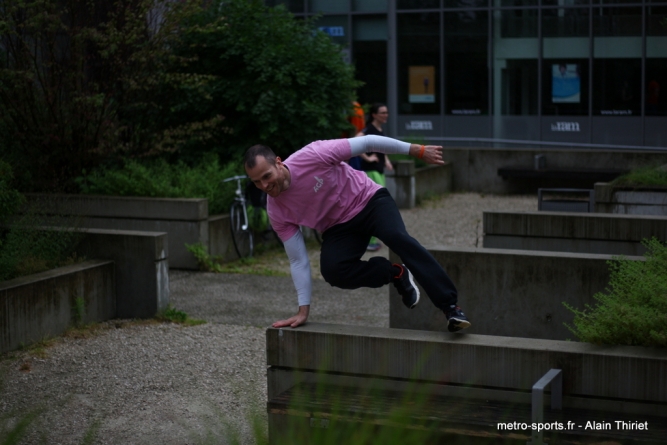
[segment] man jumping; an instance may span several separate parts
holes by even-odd
[[[365,173],[351,168],[345,161],[362,153],[373,152],[409,154],[430,164],[443,164],[441,146],[411,144],[380,136],[367,136],[358,138],[317,141],[302,148],[283,161],[268,146],[256,145],[249,148],[244,155],[244,166],[250,180],[268,195],[267,209],[271,224],[282,241],[289,259],[292,278],[297,292],[299,308],[297,314],[285,320],[276,321],[272,327],[300,326],[306,322],[309,314],[312,286],[309,258],[299,226],[309,227],[322,232],[321,261],[321,273],[325,280],[333,286],[345,289],[365,287],[377,288],[393,282],[408,309],[419,303],[420,293],[415,281],[420,283],[435,306],[444,312],[448,321],[448,331],[453,332],[470,327],[470,322],[457,304],[457,291],[450,278],[429,252],[407,232],[395,202],[386,189],[370,180]],[[373,257],[366,261],[361,260],[371,236],[376,236],[402,259],[403,264],[393,264],[384,257]]]

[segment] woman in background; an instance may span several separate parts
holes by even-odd
[[[367,176],[376,183],[386,187],[386,179],[384,173],[385,168],[393,171],[393,167],[387,156],[383,153],[375,152],[371,153],[364,153],[360,155],[361,159],[361,170],[366,172]],[[355,136],[375,135],[384,136],[382,126],[388,121],[388,110],[386,105],[381,103],[375,103],[370,108],[365,128]],[[380,242],[376,237],[372,237],[366,250],[373,251],[378,251],[381,247]]]

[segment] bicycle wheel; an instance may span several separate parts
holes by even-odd
[[[230,226],[233,243],[239,258],[251,257],[253,254],[254,243],[253,245],[253,235],[251,229],[248,224],[245,229],[243,227],[246,222],[246,217],[244,213],[242,204],[239,202],[234,202],[231,207],[230,212]]]

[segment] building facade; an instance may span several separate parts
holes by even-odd
[[[297,17],[318,16],[316,26],[341,45],[345,55],[356,68],[357,78],[366,83],[357,93],[361,103],[385,102],[390,110],[389,135],[451,145],[469,144],[497,146],[523,144],[630,148],[641,147],[667,148],[667,1],[639,0],[267,0],[268,5],[284,4]]]

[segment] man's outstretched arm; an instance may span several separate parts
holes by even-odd
[[[407,154],[413,157],[422,159],[429,164],[444,164],[442,157],[442,146],[412,144],[400,141],[392,138],[374,135],[367,135],[369,136],[348,139],[351,147],[351,156],[357,156],[369,152],[379,152],[387,154]]]
[[[289,326],[294,328],[305,323],[308,317],[312,292],[312,282],[309,258],[301,230],[297,230],[294,236],[284,242],[284,246],[289,259],[292,278],[297,292],[299,307],[297,314],[285,320],[280,320],[273,323],[272,327],[284,327]]]

